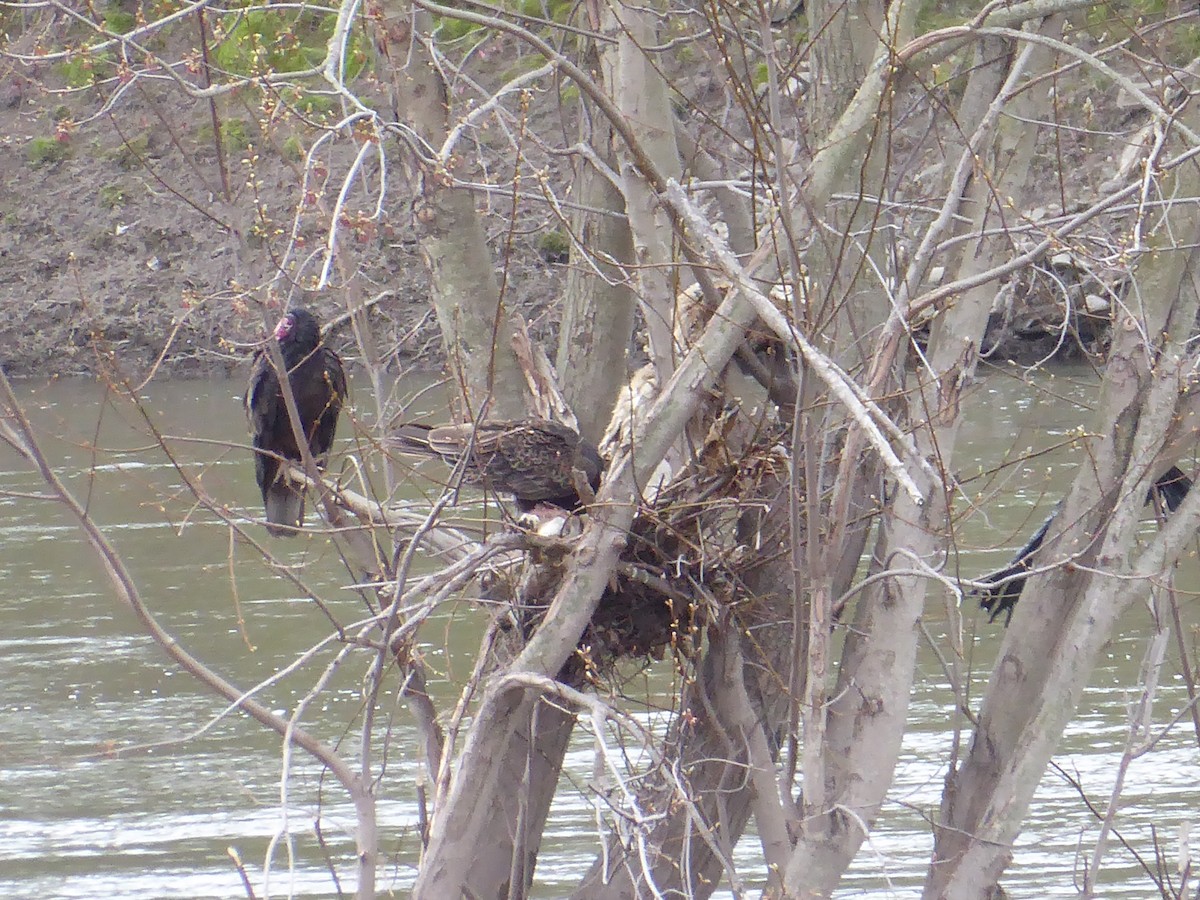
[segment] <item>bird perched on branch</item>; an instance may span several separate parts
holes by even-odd
[[[1023,590],[1029,573],[1036,566],[1033,558],[1042,545],[1049,530],[1062,506],[1061,500],[1032,537],[1017,553],[1010,564],[1001,569],[983,576],[978,580],[991,586],[972,592],[978,597],[981,608],[989,614],[989,623],[993,622],[1004,613],[1006,626],[1011,620],[1015,606]],[[1176,466],[1171,466],[1152,485],[1146,498],[1147,503],[1157,502],[1168,512],[1174,512],[1192,488],[1192,480]]]
[[[265,505],[268,532],[275,536],[293,536],[304,520],[304,489],[285,478],[281,460],[300,461],[302,457],[285,401],[281,381],[268,352],[260,349],[255,355],[248,388],[244,400],[255,447],[256,477]],[[335,352],[322,344],[319,321],[306,309],[292,308],[285,313],[274,330],[274,338],[278,342],[299,416],[299,425],[313,457],[320,460],[327,455],[333,443],[339,414],[348,389],[341,360]]]
[[[540,504],[574,512],[583,506],[574,472],[580,472],[593,492],[598,489],[604,464],[596,449],[569,427],[547,419],[530,419],[442,425],[403,424],[392,436],[392,443],[401,451],[441,459],[461,469],[463,483],[482,486],[512,495],[520,513],[530,513]]]

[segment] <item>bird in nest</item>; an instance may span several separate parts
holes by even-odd
[[[402,452],[443,459],[461,473],[462,483],[482,487],[511,495],[523,519],[529,516],[539,520],[547,510],[562,519],[562,511],[579,512],[590,498],[582,498],[576,472],[582,475],[593,493],[599,488],[604,463],[595,447],[568,426],[546,419],[528,418],[519,420],[487,420],[477,423],[434,425],[411,423],[400,425],[391,437],[391,444]]]

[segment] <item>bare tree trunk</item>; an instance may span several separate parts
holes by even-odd
[[[778,589],[789,582],[791,564],[785,554],[761,560],[744,574],[745,612],[710,626],[709,646],[697,668],[696,681],[669,740],[664,769],[686,773],[687,801],[681,799],[677,785],[662,777],[639,797],[642,808],[650,810],[678,809],[680,813],[663,817],[647,830],[644,843],[654,850],[646,868],[633,844],[615,834],[572,896],[580,900],[631,900],[658,892],[665,896],[709,897],[727,876],[736,883],[736,874],[728,861],[753,812],[761,805],[779,807],[772,764],[779,754],[778,723],[786,718],[788,703],[784,679],[793,650],[790,591]],[[770,502],[772,487],[776,492],[770,515],[746,514],[744,528],[768,546],[776,546],[787,528],[788,508],[785,482],[766,487],[762,498]],[[767,796],[755,798],[755,780],[747,770],[766,765],[770,789]],[[787,853],[788,833],[760,826],[760,834],[782,844],[779,852]],[[765,761],[755,748],[767,747]]]
[[[455,834],[453,842],[432,842],[427,852],[428,866],[423,861],[421,886],[414,890],[414,897],[470,896],[475,897],[527,897],[532,881],[546,821],[574,723],[573,714],[531,696],[513,709],[506,728],[508,743],[486,765],[477,769],[477,776],[487,781],[487,792],[495,801],[471,820],[471,832]],[[457,891],[445,895],[440,887],[422,886],[443,884],[451,877],[459,883]]]
[[[1195,291],[1200,218],[1193,209],[1169,203],[1133,286],[1134,306],[1125,328],[1117,328],[1102,389],[1098,426],[1075,484],[1046,541],[1040,563],[1069,557],[1078,564],[1031,577],[1015,612],[981,706],[977,730],[963,768],[948,783],[926,896],[981,897],[989,895],[1009,858],[1032,796],[1090,677],[1098,655],[1122,611],[1148,592],[1148,580],[1172,562],[1200,520],[1200,500],[1190,495],[1149,548],[1127,563],[1147,488],[1164,463],[1155,463],[1162,446],[1181,425],[1179,405],[1195,399],[1182,391],[1197,357],[1187,349],[1200,299]],[[1191,161],[1163,180],[1163,196],[1195,196],[1200,189],[1200,172]],[[1195,110],[1183,120],[1195,127]]]
[[[651,50],[659,41],[654,10],[615,2],[603,6],[601,27],[616,45],[606,44],[600,53],[605,83],[621,112],[640,139],[643,151],[664,177],[679,179],[682,169],[667,86]],[[652,187],[629,154],[621,148],[617,149],[627,216],[632,233],[641,305],[651,357],[660,383],[665,383],[674,370],[682,349],[674,344],[675,298],[680,287],[673,232]]]
[[[387,16],[374,22],[375,42],[388,74],[393,106],[399,119],[410,123],[423,144],[409,148],[416,156],[419,194],[414,207],[422,254],[430,271],[433,301],[453,378],[465,403],[462,416],[477,417],[486,403],[489,418],[518,418],[525,414],[524,381],[512,346],[513,327],[501,304],[493,263],[471,194],[455,187],[451,175],[456,157],[443,155],[443,143],[449,135],[447,90],[424,34],[418,28],[428,17],[403,3],[389,7]],[[451,894],[487,897],[525,897],[532,879],[544,825],[574,721],[570,712],[529,699],[516,706],[506,724],[498,727],[504,738],[481,768],[496,800],[468,819],[467,831],[454,834],[449,845],[436,839],[444,833],[435,827],[446,819],[444,809],[435,808],[434,843],[428,848],[422,870],[422,883],[438,884],[443,875],[457,883]],[[596,304],[613,329],[619,328],[620,311],[614,304]],[[617,361],[622,364],[632,314],[626,313],[625,338]],[[441,896],[437,887],[424,896]]]
[[[457,770],[440,796],[441,806],[435,813],[429,845],[413,895],[431,898],[459,896],[471,877],[471,862],[480,840],[503,839],[503,835],[488,834],[481,826],[508,786],[498,778],[516,733],[528,732],[526,705],[534,702],[522,676],[555,677],[575,649],[608,584],[632,522],[638,490],[632,459],[626,454],[613,461],[597,499],[592,516],[542,622],[516,661],[490,678],[465,744],[456,762]],[[753,318],[753,307],[739,295],[724,302],[638,430],[635,438],[640,464],[657,465],[742,341]]]
[[[808,0],[805,6],[814,40],[812,46],[814,75],[807,103],[813,132],[819,144],[811,148],[815,153],[831,134],[834,125],[863,81],[869,66],[875,58],[882,37],[885,3],[880,0]]]
[[[886,251],[877,228],[886,181],[890,136],[877,124],[890,115],[892,90],[863,79],[869,64],[887,56],[912,32],[913,4],[895,4],[885,18],[883,3],[819,4],[811,13],[820,28],[814,43],[815,89],[807,99],[817,141],[803,212],[813,219],[814,240],[805,258],[812,287],[805,305],[794,308],[796,327],[809,336],[847,372],[862,372],[889,311],[888,297],[871,272],[886,268]],[[803,371],[801,401],[793,435],[803,478],[797,480],[792,542],[795,619],[802,629],[802,644],[793,660],[790,679],[800,724],[800,757],[789,764],[788,790],[797,763],[804,774],[796,841],[782,873],[783,890],[787,896],[805,896],[835,882],[844,864],[820,858],[817,850],[837,846],[853,855],[843,836],[841,807],[850,779],[877,782],[882,773],[865,773],[837,754],[847,749],[829,693],[834,600],[844,592],[836,577],[866,538],[865,524],[872,518],[860,502],[878,503],[881,460],[863,449],[863,436],[840,404],[828,404],[825,386]],[[892,393],[890,374],[882,367],[880,377],[866,376],[866,391],[874,398]],[[839,671],[866,662],[848,641]],[[849,193],[856,200],[828,203],[835,190]],[[873,125],[855,111],[871,107]],[[916,480],[924,495],[928,493],[924,479]],[[861,232],[865,241],[847,239]]]
[[[565,305],[557,362],[563,393],[575,412],[581,436],[598,445],[611,416],[618,390],[628,376],[628,349],[632,337],[636,305],[629,268],[634,258],[631,230],[624,214],[624,196],[610,178],[616,177],[614,145],[616,136],[610,122],[597,113],[593,104],[584,103],[583,128],[590,124],[590,134],[584,136],[597,159],[579,158],[575,183],[580,210],[573,223],[574,237],[564,299]],[[608,172],[599,171],[598,163],[610,167]]]
[[[895,570],[896,575],[874,581],[861,598],[839,669],[824,758],[823,809],[814,808],[806,792],[806,828],[788,870],[787,890],[794,896],[825,896],[835,887],[878,814],[891,783],[905,726],[919,634],[918,626],[929,578],[945,558],[948,497],[939,485],[953,483],[945,472],[938,479],[919,467],[910,473],[928,488],[925,505],[917,506],[907,494],[898,494],[891,509],[885,513],[872,568],[872,575]],[[981,233],[993,209],[993,186],[1019,201],[1028,169],[1017,158],[1030,152],[1032,133],[1010,146],[998,138],[988,157],[992,164],[987,174],[974,171],[990,146],[1006,96],[1028,69],[1031,54],[1027,51],[1010,70],[1006,55],[990,50],[993,65],[976,67],[959,120],[971,138],[958,160],[946,206],[916,251],[906,284],[916,286],[925,263],[924,249],[943,236],[960,202],[974,212],[973,232]],[[963,387],[971,381],[990,308],[990,296],[985,289],[968,294],[940,317],[933,328],[906,418],[924,424],[914,432],[918,457],[923,460],[951,459],[961,419]],[[964,252],[963,275],[988,264],[990,253],[970,244]],[[876,366],[893,364],[888,356],[879,356]]]
[[[357,655],[373,647],[357,769],[296,725],[272,713],[188,656],[146,611],[119,557],[41,457],[4,378],[0,439],[31,461],[82,527],[122,596],[168,653],[218,694],[327,766],[357,807],[353,868],[359,896],[372,895],[379,858],[374,789],[396,768],[370,750],[387,735],[378,703],[393,666],[412,665],[406,693],[416,710],[436,791],[415,897],[527,897],[576,711],[589,709],[604,728],[621,718],[605,701],[553,681],[629,571],[667,585],[705,609],[704,632],[684,660],[667,741],[650,734],[642,745],[659,766],[613,802],[605,851],[576,892],[582,898],[709,895],[722,883],[745,892],[731,852],[753,816],[768,872],[768,895],[828,896],[879,816],[898,763],[928,582],[946,578],[956,438],[993,290],[963,284],[996,276],[1013,243],[1044,227],[1047,245],[1073,232],[1041,221],[1003,232],[1022,207],[1037,123],[1075,68],[1101,73],[1130,94],[1185,92],[1194,64],[1141,80],[1143,60],[1064,46],[1058,22],[1012,31],[1021,16],[1046,15],[1041,1],[989,4],[987,17],[910,40],[917,0],[809,0],[812,48],[787,48],[765,5],[717,3],[679,15],[665,3],[587,2],[588,27],[472,5],[383,0],[302,14],[335,20],[324,65],[301,73],[263,63],[188,80],[188,62],[141,40],[176,27],[175,17],[143,25],[116,41],[100,15],[50,17],[88,41],[59,45],[47,31],[11,59],[31,72],[77,60],[95,63],[105,113],[122,98],[108,88],[177,74],[177,88],[199,100],[254,90],[287,107],[292,90],[334,90],[379,137],[396,138],[411,181],[415,223],[462,415],[523,416],[525,384],[476,196],[465,189],[466,141],[516,120],[546,168],[521,155],[512,173],[514,215],[531,210],[530,175],[576,207],[557,364],[584,437],[597,441],[609,416],[639,306],[662,391],[628,452],[619,449],[581,529],[561,539],[508,535],[488,547],[555,549],[544,584],[527,599],[549,607],[535,629],[513,631],[507,653],[480,661],[461,711],[472,724],[444,735],[418,666],[403,654],[421,619],[477,572],[447,568],[437,592],[405,589],[406,555],[380,643],[372,618],[340,649]],[[1198,489],[1145,548],[1134,550],[1142,499],[1170,441],[1196,439],[1200,390],[1184,390],[1200,369],[1195,330],[1200,246],[1200,177],[1192,160],[1174,174],[1159,145],[1146,157],[1139,217],[1163,217],[1148,244],[1139,225],[1122,250],[1143,254],[1141,271],[1122,307],[1089,458],[1042,552],[1058,569],[1032,578],[1007,638],[962,769],[952,757],[926,891],[929,896],[978,897],[994,892],[1032,795],[1117,617],[1175,560],[1200,519]],[[762,466],[767,475],[698,498],[735,523],[696,542],[708,575],[684,582],[682,555],[629,566],[634,517],[672,522],[669,502],[647,512],[635,475],[691,441],[707,474]],[[957,120],[932,97],[929,135],[917,136],[901,80],[928,72],[925,60],[974,43],[980,48]],[[327,224],[353,326],[378,398],[389,381],[359,295],[376,255],[337,244],[338,220]],[[789,396],[767,400],[721,383],[728,362],[757,322],[789,383]],[[935,144],[948,149],[947,199],[918,246],[899,231],[925,215],[930,184],[893,164],[894,149],[915,144],[914,159]],[[588,98],[580,144],[541,131],[534,97],[557,72]],[[331,524],[342,525],[335,501],[370,523],[357,535],[364,567],[395,574],[372,538],[391,511],[330,485],[322,490]],[[373,37],[380,64],[364,76],[387,86],[398,123],[381,125],[349,75],[361,21]],[[479,63],[518,42],[544,64],[513,78]],[[272,289],[302,271],[305,195]],[[1040,44],[1075,53],[1051,78],[1026,80]],[[758,416],[755,454],[732,453],[725,426]],[[1163,142],[1188,121],[1157,101],[1142,99]],[[938,253],[959,283],[932,301],[927,275]],[[676,303],[684,276],[704,287],[694,324]],[[347,466],[369,484],[379,448],[364,440]],[[309,58],[328,32],[305,25],[285,33]],[[934,317],[927,346],[911,342],[920,292]],[[456,16],[478,33],[438,48],[433,36]],[[683,54],[698,49],[729,76],[725,86]],[[212,9],[231,51],[239,12]],[[260,209],[238,209],[227,188],[220,219],[259,218]],[[594,32],[605,49],[580,66],[576,52]],[[581,161],[572,185],[555,183],[567,154]],[[228,523],[234,516],[190,481],[195,496]],[[364,187],[357,162],[343,182],[342,198]],[[132,46],[144,54],[114,65],[106,48]],[[711,199],[729,228],[728,248],[715,235]],[[855,586],[864,546],[875,537],[867,578]],[[712,266],[732,285],[722,298],[705,273]],[[485,137],[473,145],[484,169],[495,149]],[[345,130],[324,129],[320,141],[355,143]],[[310,454],[304,454],[312,491],[320,479]],[[1171,43],[1149,26],[1134,38]],[[839,666],[834,634],[848,633]],[[410,619],[408,598],[429,597]],[[813,163],[799,171],[804,139]],[[290,11],[263,12],[298,25]]]
[[[728,186],[717,186],[713,191],[714,199],[719,212],[719,218],[727,225],[729,246],[741,258],[754,251],[756,238],[753,217],[744,197]],[[707,181],[720,182],[724,174],[719,163],[681,127],[677,127],[677,140],[684,158],[685,168],[689,176]]]
[[[465,418],[477,417],[486,402],[491,418],[517,418],[524,415],[524,379],[512,345],[513,329],[508,313],[503,309],[493,263],[471,193],[454,185],[454,171],[463,160],[443,145],[449,135],[449,101],[446,86],[430,50],[428,31],[422,27],[429,17],[401,0],[384,0],[382,16],[371,20],[381,71],[390,90],[393,110],[398,120],[410,125],[420,142],[405,149],[413,155],[417,195],[413,207],[422,256],[430,272],[431,293],[452,375],[466,408],[460,412]]]

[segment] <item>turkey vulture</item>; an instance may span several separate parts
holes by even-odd
[[[463,483],[483,486],[511,494],[520,512],[528,513],[541,503],[576,512],[583,506],[575,485],[574,470],[581,470],[594,492],[599,486],[604,464],[596,449],[569,427],[546,419],[529,418],[515,421],[490,420],[477,423],[439,425],[403,424],[394,435],[393,443],[402,451],[440,458],[452,465],[461,465]]]
[[[298,462],[301,458],[283,395],[280,380],[268,354],[261,349],[256,355],[244,401],[253,437],[257,482],[264,498],[268,532],[275,536],[292,536],[302,524],[304,516],[304,490],[283,477],[279,457]],[[311,454],[318,460],[326,455],[333,444],[338,416],[348,389],[342,364],[336,353],[322,344],[318,320],[306,309],[293,308],[287,311],[275,328],[274,337],[278,342],[300,418],[301,429],[307,438]]]

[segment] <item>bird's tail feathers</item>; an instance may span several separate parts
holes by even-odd
[[[1149,491],[1147,498],[1148,503],[1153,502],[1157,497],[1165,507],[1168,512],[1174,512],[1181,504],[1193,486],[1192,480],[1181,470],[1176,466],[1172,466],[1158,478]]]
[[[270,486],[265,496],[266,526],[269,534],[278,537],[295,536],[303,525],[305,501],[303,492],[295,490],[285,483],[278,482]]]
[[[412,423],[406,423],[397,427],[390,436],[391,441],[398,450],[427,454],[434,452],[430,442],[431,426]]]

